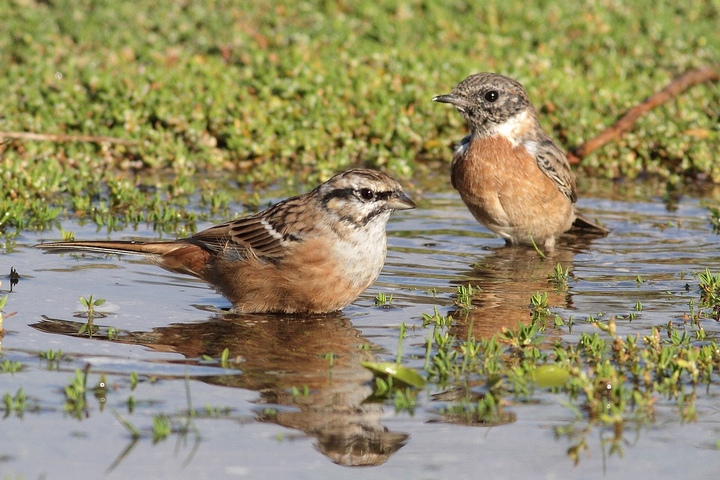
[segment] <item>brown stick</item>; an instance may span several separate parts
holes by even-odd
[[[43,134],[28,132],[0,132],[0,138],[57,142],[76,142],[105,143],[131,145],[137,144],[137,141],[117,138],[100,136],[80,135],[50,134]]]
[[[666,102],[692,86],[708,81],[718,81],[720,77],[717,71],[712,68],[706,66],[686,73],[669,84],[662,90],[632,108],[613,125],[603,131],[595,137],[582,144],[567,155],[570,164],[578,164],[583,158],[612,140],[616,139],[632,128],[637,119],[652,109]]]

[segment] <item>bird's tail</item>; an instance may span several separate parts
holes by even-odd
[[[574,221],[570,231],[573,233],[588,234],[593,235],[604,236],[609,234],[610,230],[602,226],[597,223],[590,220],[584,216],[576,212],[576,218]]]
[[[134,255],[142,255],[161,267],[173,272],[191,275],[203,278],[211,254],[199,245],[190,242],[180,241],[156,242],[120,241],[64,241],[62,242],[51,242],[35,245],[36,248],[45,250],[49,253],[78,252],[93,252],[105,254]]]

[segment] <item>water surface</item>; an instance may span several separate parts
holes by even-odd
[[[59,232],[23,233],[0,257],[0,273],[15,268],[21,276],[8,301],[2,341],[2,359],[23,362],[21,372],[0,374],[0,394],[15,395],[20,387],[37,409],[7,416],[1,421],[0,470],[2,476],[29,478],[464,478],[479,476],[490,478],[663,478],[716,476],[719,462],[720,418],[718,379],[697,398],[697,422],[683,423],[671,400],[659,399],[655,423],[639,425],[628,421],[622,433],[586,422],[563,404],[566,396],[539,389],[528,400],[510,404],[505,421],[493,426],[464,426],[442,421],[433,384],[421,392],[414,413],[396,412],[392,404],[363,402],[372,392],[372,376],[359,362],[396,360],[400,323],[409,326],[402,352],[403,363],[421,370],[430,328],[423,328],[422,314],[453,313],[456,286],[469,284],[481,286],[470,313],[451,327],[462,338],[470,330],[479,339],[530,320],[530,296],[547,291],[553,313],[576,319],[573,328],[548,328],[544,336],[573,343],[581,332],[597,331],[584,320],[589,316],[628,316],[640,301],[643,307],[634,320],[618,320],[618,333],[648,335],[652,326],[682,325],[692,299],[698,299],[698,272],[720,270],[720,238],[713,233],[700,194],[667,196],[646,185],[603,186],[583,195],[578,205],[586,214],[603,222],[613,233],[601,239],[564,239],[546,260],[526,248],[505,248],[502,241],[477,224],[453,191],[410,192],[420,208],[394,214],[389,225],[389,255],[380,280],[342,313],[313,317],[265,315],[226,316],[217,312],[230,304],[199,280],[168,273],[138,258],[96,255],[48,255],[29,247],[38,241],[59,239]],[[64,411],[64,390],[79,369],[88,369],[90,388],[105,374],[108,392],[88,396],[87,408],[79,416]],[[77,296],[105,299],[93,338],[77,333],[86,321]],[[106,233],[68,219],[61,223],[79,239],[107,239]],[[153,416],[171,416],[176,431],[164,440],[152,441]],[[546,278],[558,262],[572,273],[567,291],[556,291]],[[142,228],[113,233],[112,238],[155,238],[156,233]],[[38,352],[63,350],[63,360],[52,363],[38,357]],[[713,318],[701,323],[710,338],[717,339],[720,328]],[[224,369],[216,362],[225,348],[237,362]],[[142,432],[136,441],[115,414],[120,414]],[[380,292],[394,295],[390,306],[375,306],[374,298]],[[568,452],[581,442],[584,446],[576,463]],[[140,383],[131,390],[130,372],[137,372]],[[185,414],[193,407],[199,414],[192,419]],[[558,435],[558,426],[574,433]],[[2,278],[5,292],[10,279]]]

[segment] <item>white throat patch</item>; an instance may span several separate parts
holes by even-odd
[[[498,134],[504,136],[515,148],[518,144],[518,141],[532,124],[529,111],[525,110],[520,114],[495,127],[492,132],[494,134]]]

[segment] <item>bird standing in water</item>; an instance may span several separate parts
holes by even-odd
[[[230,300],[236,313],[276,312],[281,313],[325,313],[341,309],[353,301],[378,278],[386,257],[386,225],[393,210],[415,209],[415,204],[404,193],[398,182],[383,173],[365,169],[354,169],[336,175],[308,193],[287,199],[259,213],[211,227],[188,238],[166,242],[106,241],[79,241],[44,243],[35,246],[52,252],[71,251],[89,251],[102,253],[143,255],[156,264],[170,271],[195,276],[209,283]]]
[[[575,178],[564,153],[542,129],[538,121],[536,112],[523,86],[513,79],[495,73],[479,73],[470,76],[457,85],[450,94],[434,96],[433,101],[452,104],[459,111],[469,125],[471,133],[463,139],[455,151],[451,167],[451,181],[472,214],[482,224],[506,240],[506,244],[535,244],[552,250],[556,238],[573,227],[599,234],[606,234],[607,230],[586,219],[577,213],[574,205],[577,199]]]

